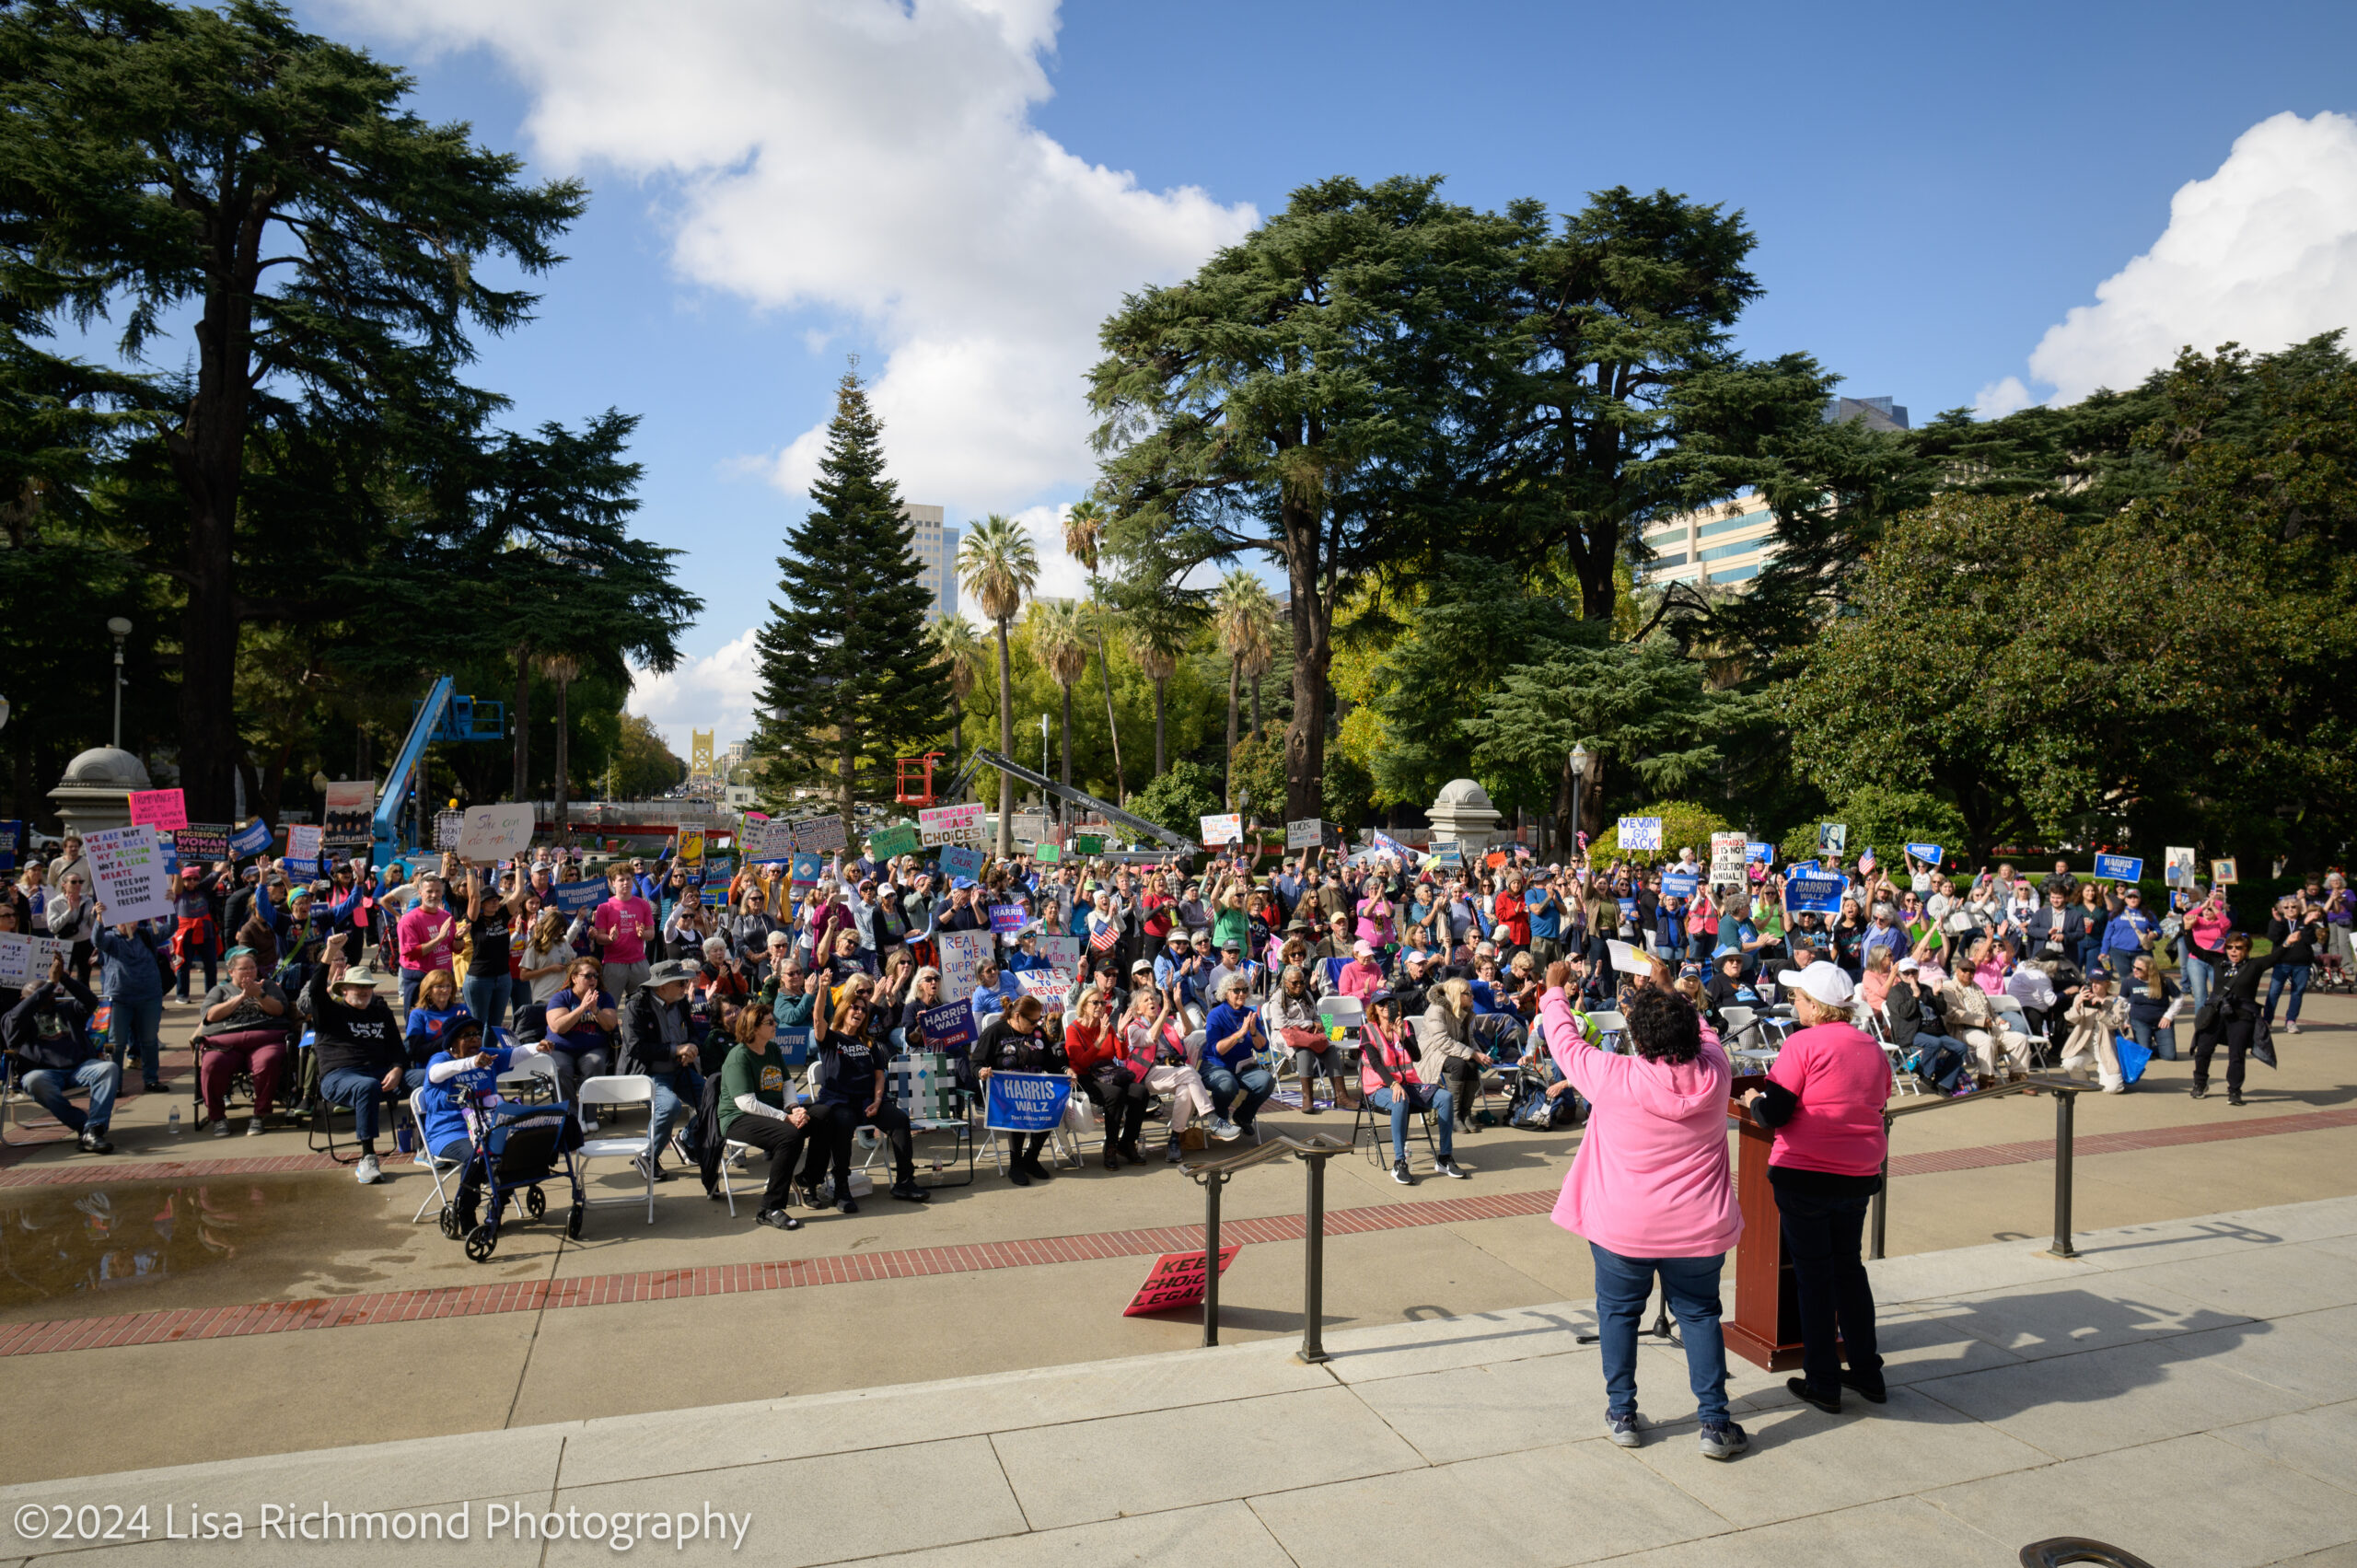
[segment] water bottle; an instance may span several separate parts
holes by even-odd
[[[174,1106],[169,1112],[168,1120],[168,1135],[177,1136],[182,1130],[181,1113],[178,1107]]]

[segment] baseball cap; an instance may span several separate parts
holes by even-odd
[[[1353,950],[1355,957],[1369,958],[1374,956],[1375,949],[1372,944],[1364,939],[1354,942]]]
[[[1132,974],[1143,973],[1152,973],[1154,969],[1153,963],[1149,960],[1142,958],[1132,963],[1131,970]]]
[[[1894,968],[1894,973],[1919,972],[1921,966],[1915,958],[1910,956],[1900,958]]]
[[[1829,961],[1818,960],[1799,970],[1782,970],[1777,977],[1778,984],[1783,988],[1799,991],[1829,1006],[1846,1006],[1854,996],[1854,986],[1846,972]]]

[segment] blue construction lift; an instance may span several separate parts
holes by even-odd
[[[455,693],[453,677],[437,677],[424,699],[414,704],[412,723],[381,789],[373,819],[373,861],[380,868],[404,851],[401,821],[405,808],[411,807],[428,746],[435,743],[499,741],[506,738],[503,703],[484,702]],[[423,819],[422,802],[412,819],[413,825]],[[423,834],[419,826],[412,837]]]

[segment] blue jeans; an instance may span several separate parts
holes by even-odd
[[[2308,989],[2312,972],[2311,965],[2280,965],[2271,968],[2266,1006],[2266,1015],[2271,1028],[2274,1021],[2277,1000],[2288,988],[2290,995],[2285,1013],[2285,1022],[2298,1020],[2303,998]]]
[[[57,1069],[37,1069],[25,1074],[20,1083],[32,1098],[70,1131],[78,1134],[87,1129],[104,1131],[109,1125],[121,1081],[121,1067],[103,1056],[84,1062],[69,1074],[72,1081],[88,1091],[88,1111],[74,1107],[65,1097],[68,1074]]]
[[[482,1023],[487,1033],[505,1025],[512,978],[504,969],[488,974],[479,974],[470,970],[463,986],[463,1001],[467,1011]]]
[[[693,1068],[681,1066],[668,1072],[649,1074],[652,1088],[648,1137],[644,1154],[651,1160],[658,1160],[672,1128],[684,1123],[700,1109],[703,1086],[702,1075]]]
[[[321,1074],[319,1086],[319,1099],[328,1104],[347,1106],[354,1112],[354,1137],[365,1146],[373,1144],[377,1132],[379,1101],[389,1098],[379,1078],[347,1068],[338,1068]]]
[[[127,1048],[136,1045],[144,1081],[153,1083],[160,1078],[160,1052],[159,1031],[164,1002],[160,993],[152,997],[126,1000],[110,998],[109,1032],[113,1063],[119,1068],[124,1064]]]
[[[1690,1385],[1702,1425],[1724,1424],[1728,1419],[1725,1388],[1728,1376],[1721,1325],[1720,1280],[1724,1256],[1647,1260],[1626,1258],[1591,1241],[1599,1332],[1609,1415],[1630,1414],[1636,1411],[1637,1332],[1658,1272],[1668,1305],[1683,1332]]]
[[[2131,1016],[2128,1028],[2132,1040],[2151,1051],[2154,1059],[2173,1062],[2178,1059],[2174,1025],[2165,1028],[2150,1024],[2141,1024]]]
[[[1453,1149],[1453,1100],[1449,1089],[1419,1084],[1401,1086],[1403,1093],[1396,1093],[1390,1086],[1376,1090],[1367,1098],[1376,1109],[1389,1112],[1395,1159],[1404,1161],[1407,1156],[1407,1136],[1410,1115],[1414,1111],[1432,1110],[1436,1120],[1437,1157],[1448,1160]]]
[[[415,1005],[415,1000],[426,971],[419,970],[403,969],[400,971],[399,991],[401,1010],[404,1016]]]
[[[209,992],[217,982],[218,958],[214,942],[190,943],[187,957],[176,964],[176,999],[184,1003],[190,999],[192,973],[201,964],[203,971],[204,989]]]
[[[1237,1072],[1207,1052],[1200,1073],[1219,1113],[1241,1127],[1250,1128],[1259,1110],[1276,1087],[1271,1074],[1255,1063]]]
[[[2214,966],[2188,952],[2183,960],[2183,972],[2188,993],[2196,1010],[2207,1003],[2215,976]]]
[[[2141,949],[2117,950],[2106,951],[2103,956],[2115,974],[2116,981],[2123,993],[2133,979],[2132,966],[2136,958],[2142,956]]]

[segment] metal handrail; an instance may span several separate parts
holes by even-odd
[[[2071,1259],[2079,1256],[2070,1241],[2072,1233],[2075,1097],[2096,1087],[2072,1078],[2035,1074],[1968,1095],[1919,1099],[1883,1110],[1886,1134],[1898,1118],[1999,1098],[2016,1094],[2052,1093],[2058,1101],[2055,1143],[2056,1180],[2055,1198],[2055,1233],[2050,1253],[2057,1258]],[[1887,1196],[1888,1190],[1888,1158],[1887,1142],[1883,1185],[1871,1201],[1869,1258],[1877,1260],[1885,1257]]]
[[[1271,1160],[1291,1156],[1302,1159],[1307,1168],[1305,1217],[1305,1315],[1303,1345],[1296,1358],[1313,1365],[1329,1359],[1322,1347],[1322,1264],[1325,1161],[1351,1151],[1354,1146],[1318,1133],[1304,1141],[1283,1133],[1271,1141],[1226,1158],[1182,1166],[1182,1169],[1206,1190],[1204,1248],[1203,1346],[1218,1345],[1220,1214],[1222,1189],[1237,1172]]]

